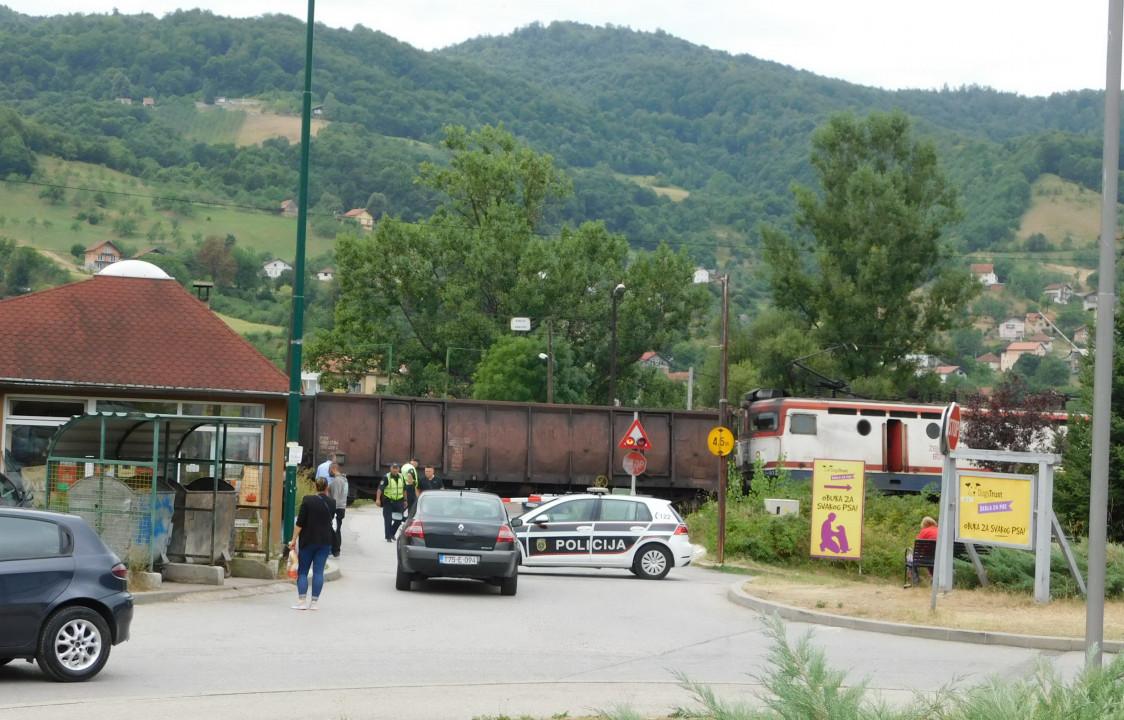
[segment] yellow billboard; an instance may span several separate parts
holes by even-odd
[[[837,559],[861,559],[865,487],[865,464],[861,461],[829,460],[815,460],[813,469],[810,556],[815,557]]]
[[[1033,514],[1034,476],[976,472],[958,474],[957,531],[956,540],[998,546],[1029,549],[1033,549]]]

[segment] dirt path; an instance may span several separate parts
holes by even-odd
[[[1044,606],[1038,606],[1030,596],[983,589],[955,591],[939,598],[936,613],[929,612],[930,587],[924,579],[921,587],[905,588],[882,580],[866,582],[808,573],[790,573],[783,576],[768,574],[757,575],[744,586],[746,592],[759,598],[787,605],[834,614],[913,624],[1036,635],[1085,637],[1085,607],[1083,601],[1076,599],[1056,600]],[[1105,603],[1105,639],[1124,640],[1124,601],[1114,600]]]

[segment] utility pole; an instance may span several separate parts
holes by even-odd
[[[694,376],[694,368],[693,365],[688,368],[688,378],[687,395],[686,410],[693,410]]]
[[[617,320],[619,296],[625,291],[625,285],[622,283],[615,286],[611,293],[611,323],[610,362],[610,371],[608,391],[609,406],[616,406],[617,347]]]
[[[552,336],[552,320],[548,318],[546,322],[547,330],[547,404],[554,404],[554,381],[553,376],[554,358]]]
[[[728,428],[728,389],[729,311],[729,293],[728,288],[729,274],[725,273],[721,278],[722,288],[721,345],[722,350],[719,395],[719,426]],[[718,564],[724,564],[727,511],[728,479],[728,460],[726,456],[719,456],[718,522],[717,546],[716,550]]]
[[[1115,271],[1121,87],[1122,26],[1124,22],[1124,0],[1110,0],[1107,37],[1106,83],[1104,124],[1101,225],[1100,229],[1094,382],[1094,396],[1089,510],[1087,609],[1085,642],[1088,667],[1099,668],[1102,663],[1104,623],[1104,604],[1106,561],[1107,503],[1113,370],[1115,290]]]
[[[312,71],[315,0],[308,0],[307,8],[304,88],[302,98],[301,146],[297,230],[289,353],[289,387],[286,423],[286,443],[299,443],[304,301],[305,251],[308,208],[308,189],[310,142]],[[292,538],[294,530],[296,495],[296,465],[286,464],[282,503],[282,536],[286,546]]]

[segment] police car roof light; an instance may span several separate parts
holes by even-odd
[[[608,494],[609,490],[608,488],[599,487],[593,486],[595,487],[587,487],[587,493],[601,495]]]

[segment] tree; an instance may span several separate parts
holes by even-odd
[[[517,315],[552,321],[558,345],[570,347],[575,365],[596,380],[582,399],[602,400],[610,365],[608,330],[612,288],[627,278],[628,289],[619,305],[618,363],[622,379],[633,372],[633,363],[644,351],[685,337],[693,314],[702,307],[706,296],[690,283],[693,266],[686,254],[665,248],[630,255],[627,241],[596,222],[562,228],[556,236],[538,232],[549,202],[563,198],[570,182],[554,168],[552,158],[534,152],[501,128],[486,127],[471,134],[462,128],[448,128],[446,144],[452,155],[448,168],[423,163],[419,180],[442,193],[447,199],[429,218],[414,224],[386,216],[370,234],[344,233],[336,240],[339,296],[332,330],[314,339],[309,345],[309,362],[324,368],[346,363],[359,367],[389,343],[408,372],[395,377],[397,391],[421,394],[443,391],[445,353],[451,347],[488,349],[507,332],[508,319]]]
[[[207,237],[195,254],[195,260],[206,275],[219,287],[229,287],[235,276],[237,269],[237,263],[232,253],[232,249],[223,238],[211,235]]]
[[[69,252],[77,261],[83,260],[85,252],[85,246],[79,243],[76,243],[71,245]]]
[[[1033,392],[1023,377],[1016,373],[1011,373],[987,396],[977,393],[969,396],[965,404],[965,422],[961,431],[961,441],[968,447],[976,449],[1021,451],[1052,450],[1054,443],[1052,414],[1065,408],[1065,397],[1053,391]],[[1007,471],[1013,469],[1007,463],[980,463],[994,470]]]
[[[850,344],[858,349],[837,355],[837,363],[847,379],[891,373],[906,381],[913,377],[906,355],[929,350],[937,333],[950,329],[964,314],[965,307],[980,286],[964,269],[947,261],[940,244],[942,232],[959,217],[954,192],[941,172],[932,143],[912,139],[909,119],[902,114],[872,114],[861,121],[849,115],[837,115],[814,134],[811,161],[819,181],[821,193],[797,185],[795,225],[802,234],[798,240],[775,228],[766,228],[763,239],[773,298],[778,307],[793,314],[821,349]]]
[[[472,397],[477,399],[544,402],[547,398],[547,360],[538,357],[546,352],[546,339],[539,337],[507,336],[499,339],[485,352],[473,374]],[[554,343],[554,401],[560,403],[576,403],[583,398],[588,379],[574,364],[573,354],[567,343]]]

